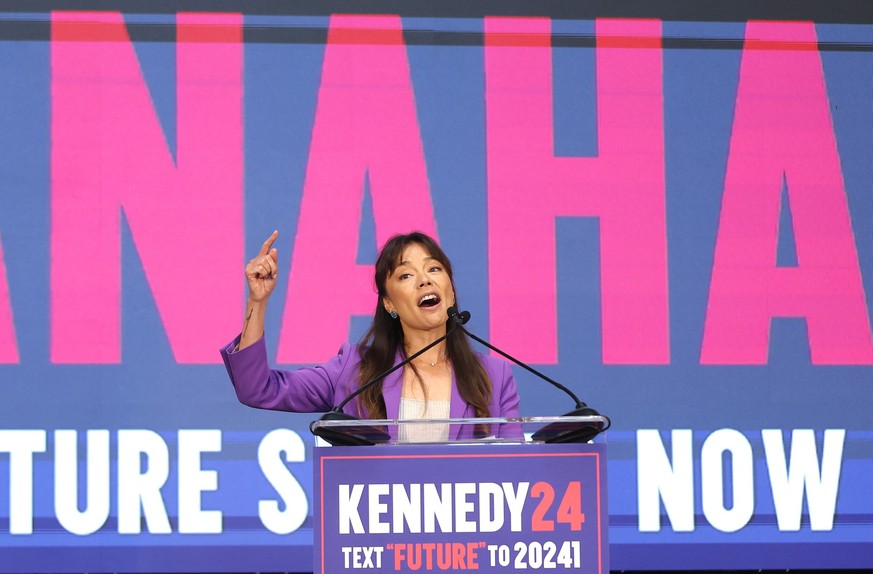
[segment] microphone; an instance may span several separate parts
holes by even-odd
[[[444,335],[433,341],[415,353],[373,378],[350,394],[338,405],[318,419],[310,424],[310,432],[314,435],[322,438],[330,444],[336,446],[362,446],[380,444],[390,441],[390,435],[379,428],[368,425],[355,425],[336,427],[320,427],[314,428],[314,424],[319,421],[355,421],[360,419],[344,412],[343,407],[367,389],[381,381],[389,375],[414,360],[425,352],[446,339],[450,334],[469,320],[470,312],[459,313],[455,306],[450,306],[447,310],[449,327]]]
[[[467,323],[471,319],[471,315],[469,311],[464,311],[459,313],[456,307],[453,306],[448,309],[448,313],[449,319],[453,321],[456,326],[462,326]]]
[[[607,421],[605,425],[601,422],[555,422],[545,426],[532,435],[533,440],[548,443],[570,443],[587,442],[611,426],[610,418],[603,415],[583,402],[568,388],[468,331],[463,325],[470,319],[469,311],[464,311],[455,318],[456,322],[469,337],[551,384],[573,398],[577,408],[561,416],[567,417],[584,416],[603,416]]]

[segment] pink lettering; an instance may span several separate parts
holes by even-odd
[[[177,18],[177,156],[174,164],[120,13],[57,12],[52,15],[51,240],[51,361],[58,363],[116,363],[120,361],[120,248],[121,213],[125,215],[176,361],[183,363],[215,363],[221,335],[237,329],[244,290],[239,271],[242,261],[242,23],[240,15],[179,14]]]
[[[857,256],[814,27],[812,23],[750,22],[747,26],[719,228],[701,354],[702,364],[767,364],[771,318],[775,317],[805,317],[813,364],[873,364],[873,341]],[[776,267],[776,252],[783,177],[787,185],[797,256],[796,267]]]
[[[597,20],[596,47],[599,153],[597,158],[555,157],[553,149],[553,121],[550,23],[547,19],[486,18],[485,43],[488,158],[489,270],[491,333],[494,343],[537,363],[557,363],[555,216],[599,217],[600,226],[603,362],[609,364],[667,364],[670,356],[668,304],[661,31],[658,21],[630,20]],[[535,312],[519,315],[519,301]]]
[[[282,330],[279,342],[278,361],[284,363],[318,362],[331,355],[348,336],[350,315],[371,315],[376,304],[371,265],[358,265],[356,258],[365,177],[369,177],[377,240],[382,244],[392,234],[417,229],[435,236],[436,228],[401,23],[399,17],[332,16],[328,34],[297,233],[295,237]]]
[[[18,350],[7,278],[2,245],[0,241],[0,364],[11,364],[18,363],[19,359]]]

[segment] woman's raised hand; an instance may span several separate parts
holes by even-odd
[[[278,272],[277,249],[272,247],[279,234],[276,229],[267,239],[256,256],[248,262],[245,268],[245,274],[249,289],[249,299],[258,302],[266,301],[274,290],[277,282]]]

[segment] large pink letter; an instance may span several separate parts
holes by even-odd
[[[348,336],[350,315],[371,315],[376,302],[371,265],[357,265],[356,259],[365,176],[369,178],[377,239],[381,245],[391,234],[417,229],[435,235],[436,229],[406,52],[399,17],[333,16],[330,23],[309,158],[290,273],[288,295],[278,353],[279,363],[319,362],[332,354]]]
[[[120,361],[120,219],[123,210],[177,362],[217,363],[216,345],[237,326],[243,293],[240,272],[242,261],[242,36],[240,15],[180,14],[177,19],[177,152],[174,164],[121,15],[114,13],[55,13],[52,17],[52,57],[51,361],[67,363],[108,363]],[[135,327],[135,316],[127,318]]]
[[[557,362],[555,218],[559,216],[600,217],[600,236],[603,332],[603,362],[610,364],[665,364],[669,362],[669,336],[665,196],[661,29],[658,21],[598,20],[596,24],[596,49],[599,153],[597,158],[559,157],[554,156],[550,24],[549,20],[488,18],[485,24],[491,336],[495,343],[535,363]]]
[[[2,242],[0,242],[0,364],[7,364],[18,363],[19,359],[16,336],[14,327],[12,310],[10,299],[2,246]]]
[[[816,364],[873,364],[873,344],[863,288],[814,27],[812,23],[750,22],[747,26],[719,228],[701,354],[701,364],[767,364],[771,318],[776,317],[804,317],[807,322],[812,362]],[[782,181],[787,182],[797,259],[797,267],[776,267],[776,258]]]

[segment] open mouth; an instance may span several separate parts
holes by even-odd
[[[439,304],[441,300],[436,294],[431,293],[423,296],[419,301],[418,306],[422,308],[427,308],[435,306]]]

